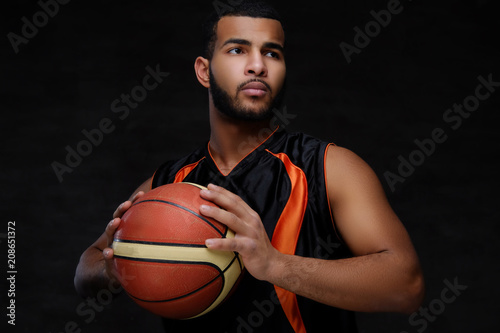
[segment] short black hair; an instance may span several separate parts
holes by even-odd
[[[255,0],[240,0],[238,5],[233,5],[227,4],[220,1],[215,1],[213,2],[215,9],[207,18],[203,24],[202,28],[203,48],[202,52],[204,57],[211,60],[213,55],[216,39],[217,26],[220,19],[226,16],[240,16],[256,18],[264,18],[273,19],[279,21],[284,29],[284,24],[282,19],[278,12],[270,5],[267,2]]]

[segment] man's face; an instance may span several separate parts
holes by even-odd
[[[217,31],[217,40],[215,44],[213,57],[210,63],[210,91],[215,107],[226,116],[241,120],[262,120],[270,117],[273,108],[278,106],[281,101],[286,73],[286,69],[283,49],[284,45],[284,32],[279,21],[270,19],[243,17],[233,17],[229,16],[221,19],[218,24]]]

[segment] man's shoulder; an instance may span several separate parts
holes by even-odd
[[[352,188],[352,184],[364,184],[364,186],[369,186],[379,183],[377,176],[369,164],[353,151],[344,147],[336,146],[328,146],[328,149],[325,155],[325,172],[331,184],[335,184],[335,189],[339,190],[343,188],[348,189]]]
[[[343,170],[348,171],[354,169],[360,168],[364,168],[368,166],[364,160],[354,152],[348,148],[336,145],[330,145],[325,155],[326,157],[326,166],[328,167],[337,169],[338,171]]]

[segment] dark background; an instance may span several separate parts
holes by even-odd
[[[102,232],[116,207],[165,160],[185,155],[208,139],[207,92],[197,82],[192,68],[200,47],[200,22],[213,7],[213,1],[74,1],[60,6],[59,12],[15,53],[6,35],[11,32],[21,35],[22,17],[32,18],[41,9],[35,0],[3,3],[2,9],[3,36],[1,46],[1,181],[2,187],[0,240],[2,272],[6,272],[7,251],[6,242],[7,222],[16,220],[16,325],[13,332],[64,332],[66,323],[73,321],[82,332],[161,332],[159,320],[136,306],[124,295],[94,314],[94,319],[75,310],[85,302],[74,292],[73,275],[80,255]],[[404,9],[348,64],[338,45],[342,42],[353,44],[355,26],[362,28],[372,19],[369,11],[387,9],[387,1],[342,0],[333,2],[319,1],[274,2],[287,21],[287,61],[290,90],[286,101],[287,113],[297,116],[286,126],[291,131],[300,130],[353,150],[369,163],[377,173],[394,208],[411,235],[424,269],[427,291],[423,307],[438,304],[447,279],[468,287],[425,327],[409,323],[407,314],[359,314],[360,332],[491,332],[497,330],[499,268],[496,252],[499,220],[497,182],[498,156],[499,94],[498,90],[455,130],[442,120],[445,111],[474,93],[480,75],[500,81],[498,41],[499,26],[493,0],[439,1],[418,0],[401,2]],[[413,140],[429,138],[433,129],[442,127],[448,138],[402,183],[397,183],[393,192],[384,177],[386,171],[397,173],[400,155],[406,158],[417,148]],[[85,138],[81,131],[96,129],[103,118],[110,118],[115,128],[60,182],[50,165],[55,161],[65,164],[66,146],[74,148]],[[111,109],[111,103],[142,83],[148,65],[171,74],[122,120]],[[7,288],[2,277],[0,321],[6,324]]]

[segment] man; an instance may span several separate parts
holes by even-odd
[[[134,201],[152,188],[172,182],[189,181],[209,186],[199,194],[223,208],[200,207],[201,213],[217,220],[235,230],[235,239],[206,239],[206,246],[211,249],[236,251],[241,254],[247,271],[235,292],[225,303],[210,313],[197,319],[182,321],[164,320],[167,332],[323,332],[327,330],[338,332],[356,332],[353,311],[385,311],[409,313],[417,309],[423,298],[423,279],[415,250],[404,227],[389,205],[377,177],[367,164],[350,151],[300,133],[289,134],[272,125],[272,110],[279,105],[283,93],[286,74],[284,47],[285,43],[284,29],[277,13],[265,4],[247,1],[219,17],[213,16],[205,26],[206,54],[196,59],[195,70],[198,81],[208,90],[211,133],[209,144],[179,160],[165,163],[116,210],[103,235],[82,254],[75,278],[75,286],[81,295],[89,296],[117,281],[112,265],[113,251],[110,247],[121,217]],[[254,140],[264,137],[261,143]]]

